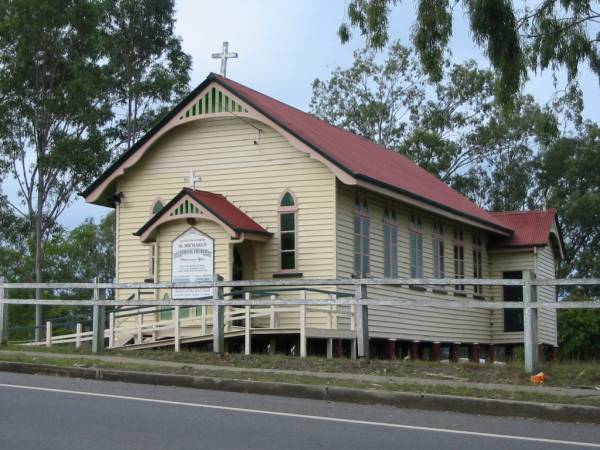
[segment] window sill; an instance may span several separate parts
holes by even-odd
[[[426,287],[417,285],[408,285],[409,289],[417,291],[424,292],[427,290]]]
[[[289,272],[279,272],[273,273],[273,278],[299,278],[303,277],[303,272],[291,271]]]
[[[368,274],[366,273],[352,273],[351,276],[352,279],[361,279],[368,278]]]

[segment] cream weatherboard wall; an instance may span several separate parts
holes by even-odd
[[[551,246],[542,246],[544,247],[529,248],[518,250],[504,250],[494,252],[491,256],[491,278],[503,278],[503,272],[530,270],[534,272],[538,278],[555,279],[555,259]],[[540,343],[557,346],[556,310],[542,310],[539,315],[538,326]],[[497,310],[493,312],[492,330],[494,342],[499,344],[512,343],[518,343],[523,341],[523,332],[504,332],[504,310]],[[538,288],[538,301],[556,302],[555,289],[551,287]],[[503,300],[502,288],[496,286],[493,290],[494,298]]]
[[[117,252],[118,256],[117,275],[120,282],[141,281],[148,277],[149,250],[134,233],[150,218],[152,205],[159,197],[165,204],[186,185],[185,179],[193,169],[201,179],[195,188],[221,194],[274,235],[266,242],[256,242],[252,244],[257,269],[254,274],[256,279],[272,278],[279,270],[278,247],[278,201],[283,191],[293,191],[298,203],[297,222],[298,269],[307,278],[335,278],[335,177],[324,165],[296,149],[282,136],[264,124],[246,118],[228,117],[212,118],[208,117],[176,128],[162,138],[119,180],[117,190],[125,194],[117,212],[118,221]],[[182,221],[160,227],[158,241],[159,252],[158,281],[170,281],[170,242],[190,225]],[[199,221],[196,226],[202,231],[218,235],[216,253],[216,271],[227,279],[231,278],[231,245],[222,245],[230,239],[211,222]]]
[[[417,308],[389,307],[369,307],[370,336],[374,338],[392,338],[412,340],[451,342],[469,342],[490,343],[492,338],[490,325],[492,312],[482,310],[456,310],[425,307]],[[453,252],[453,222],[439,218],[426,211],[420,211],[403,204],[370,192],[364,192],[369,206],[370,226],[370,277],[384,277],[384,265],[383,220],[385,206],[394,208],[397,216],[398,236],[398,277],[410,277],[409,234],[410,213],[415,213],[421,217],[423,228],[423,253],[424,277],[433,278],[433,257],[432,238],[434,221],[441,222],[444,227],[444,269],[447,278],[454,277]],[[353,272],[353,212],[356,189],[338,183],[337,226],[337,277],[350,277]],[[443,294],[434,293],[432,288],[420,290],[405,288],[369,287],[369,297],[392,297],[405,299],[416,298],[431,298],[450,301],[456,299],[453,287],[448,286]],[[465,254],[465,277],[473,277],[472,236],[473,230],[467,226],[463,226]],[[482,231],[483,247],[483,277],[489,277],[489,260],[485,250],[488,238]],[[470,298],[473,293],[473,287],[466,286],[465,292]],[[485,287],[483,292],[484,298],[490,294],[489,288]]]
[[[523,342],[523,333],[504,333],[503,311],[465,310],[431,308],[369,307],[370,336],[374,338],[390,338],[441,342],[514,343]],[[362,192],[368,202],[370,221],[370,277],[384,277],[384,267],[383,219],[385,207],[392,208],[396,211],[398,231],[398,277],[410,277],[409,233],[409,222],[411,213],[421,217],[423,228],[423,276],[433,278],[433,223],[441,223],[444,228],[444,269],[446,278],[454,278],[453,239],[453,230],[455,223],[371,192]],[[515,252],[487,253],[488,235],[481,230],[482,247],[483,278],[502,278],[504,271],[534,270],[539,278],[554,278],[554,254],[549,246]],[[337,276],[341,278],[352,276],[354,257],[353,253],[354,239],[353,228],[354,202],[358,191],[354,188],[338,183],[337,204]],[[430,298],[451,301],[457,299],[452,286],[441,290],[429,287],[421,289],[378,287],[369,287],[369,297]],[[540,342],[556,346],[556,311],[548,310],[540,314],[539,324]],[[473,277],[473,233],[478,230],[463,225],[465,277]],[[503,301],[502,289],[497,287],[483,287],[483,296],[485,300]],[[545,301],[555,301],[555,290],[551,288],[539,288],[538,299]],[[474,295],[473,286],[465,286],[465,293],[468,298],[482,298]]]
[[[541,342],[553,346],[557,346],[557,311],[554,309],[543,309],[539,315],[539,337]],[[556,268],[555,256],[551,245],[541,247],[537,247],[535,255],[536,259],[536,273],[538,278],[555,279]],[[553,302],[557,301],[555,287],[537,287],[537,297],[538,301],[549,302]]]
[[[535,263],[533,249],[525,249],[516,251],[512,249],[509,250],[495,251],[491,254],[491,272],[492,278],[503,279],[503,272],[522,271],[535,271]],[[510,343],[517,343],[523,341],[523,332],[504,332],[504,310],[495,310],[493,313],[492,330],[494,342],[499,344]],[[503,301],[503,291],[502,287],[494,287],[493,290],[494,297],[500,301]]]

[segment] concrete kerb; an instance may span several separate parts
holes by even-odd
[[[385,405],[401,408],[440,411],[448,411],[472,414],[513,417],[520,417],[563,422],[579,422],[600,424],[600,408],[589,406],[525,402],[431,394],[367,390],[342,387],[227,379],[215,377],[185,375],[119,370],[99,368],[66,367],[41,364],[0,361],[0,371],[34,374],[41,374],[76,378],[192,388],[218,390],[253,394],[281,396],[351,403]]]

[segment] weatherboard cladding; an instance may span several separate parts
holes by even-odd
[[[478,342],[483,344],[492,343],[490,320],[493,312],[481,309],[458,310],[454,308],[426,307],[370,306],[369,311],[369,327],[371,337],[444,342]],[[398,235],[397,255],[398,259],[398,277],[410,277],[409,231],[409,217],[415,211],[402,202],[392,201],[376,193],[369,193],[365,194],[369,205],[371,262],[369,276],[384,277],[384,253],[383,222],[385,208],[394,208],[397,217]],[[338,278],[347,278],[353,275],[353,210],[355,190],[338,182],[336,220],[336,266]],[[423,265],[425,277],[433,278],[433,249],[432,244],[433,224],[441,222],[444,226],[444,266],[446,277],[453,277],[453,222],[425,212],[419,215],[423,228]],[[434,299],[442,301],[454,301],[453,288],[449,286],[435,292],[430,286],[423,290],[411,289],[405,286],[368,286],[368,296],[374,298],[407,299]],[[468,277],[472,273],[472,238],[473,228],[464,226],[465,270]],[[488,277],[491,271],[487,251],[483,251],[483,276]],[[473,293],[472,286],[465,289],[469,300]],[[491,289],[484,286],[484,295],[490,296]],[[339,291],[352,292],[341,287]]]
[[[510,233],[512,229],[507,227],[494,216],[481,208],[406,157],[359,136],[331,125],[313,115],[306,113],[224,77],[212,73],[133,147],[125,153],[81,194],[86,197],[105,179],[133,154],[171,119],[188,107],[184,114],[190,115],[189,102],[213,81],[227,89],[336,165],[356,178],[392,189],[406,195],[419,199]],[[211,89],[210,106],[217,105],[213,91]],[[192,112],[196,112],[199,107],[192,105]],[[202,107],[201,112],[207,111]]]

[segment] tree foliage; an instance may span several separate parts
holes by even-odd
[[[353,65],[347,69],[336,68],[329,80],[324,81],[317,79],[312,83],[313,93],[310,105],[312,111],[321,118],[332,124],[360,135],[391,149],[398,149],[404,141],[419,113],[419,107],[425,100],[425,81],[420,66],[409,49],[398,44],[393,44],[390,49],[386,59],[383,63],[377,63],[375,51],[368,49],[355,51]]]
[[[175,103],[188,91],[189,75],[191,67],[191,57],[182,50],[181,39],[174,34],[175,15],[174,0],[152,0],[148,1],[128,0],[115,0],[110,3],[106,28],[109,67],[115,108],[125,112],[117,111],[118,118],[111,131],[118,145],[122,143],[126,149],[130,148],[167,108]]]
[[[355,52],[355,61],[349,69],[335,68],[329,80],[314,80],[311,108],[316,115],[333,124],[370,139],[392,150],[405,154],[417,163],[487,208],[509,210],[530,206],[537,201],[531,175],[534,154],[558,134],[558,122],[553,108],[539,106],[531,96],[521,95],[515,97],[513,108],[508,112],[498,102],[494,94],[496,78],[491,71],[478,68],[473,61],[448,66],[443,78],[435,84],[428,80],[416,55],[398,43],[393,43],[383,62],[379,63],[375,52],[369,48]]]
[[[3,111],[9,119],[0,136],[0,159],[4,168],[18,184],[18,202],[3,195],[3,201],[28,222],[35,241],[35,282],[42,282],[45,242],[56,225],[59,217],[71,201],[73,193],[91,181],[110,157],[103,140],[102,127],[110,117],[109,88],[103,64],[104,55],[100,30],[103,17],[102,3],[89,0],[46,0],[38,2],[23,0],[1,0],[0,8],[0,96],[4,101]],[[41,325],[41,306],[36,309],[36,324]],[[38,288],[35,296],[40,298],[41,292]]]
[[[539,157],[538,167],[539,189],[543,191],[548,199],[548,205],[557,207],[568,248],[567,258],[562,268],[563,275],[573,274],[579,277],[600,277],[600,255],[597,250],[600,246],[600,193],[597,189],[600,185],[600,128],[595,123],[584,123],[576,136],[563,136],[551,143]]]
[[[570,310],[559,310],[558,315],[558,333],[560,353],[561,358],[567,359],[582,360],[590,359],[595,360],[600,360],[600,346],[597,345],[600,340],[600,310],[584,310],[572,309]],[[589,298],[580,296],[572,296],[567,300],[572,301],[582,301],[589,300]]]
[[[411,39],[426,72],[435,82],[441,80],[443,75],[442,64],[453,30],[453,15],[457,6],[461,7],[469,22],[469,27],[474,41],[485,53],[498,76],[497,95],[504,106],[512,102],[512,95],[518,93],[529,69],[536,70],[565,68],[570,81],[575,80],[582,64],[587,63],[594,73],[600,76],[600,54],[597,24],[600,17],[599,1],[587,0],[539,0],[534,6],[518,9],[511,0],[417,0],[415,20]],[[390,40],[389,23],[393,8],[403,2],[399,0],[350,0],[347,9],[347,19],[337,31],[343,43],[350,39],[352,28],[356,28],[365,36],[368,46],[381,50]]]
[[[103,282],[111,282],[115,275],[115,214],[111,211],[98,224],[89,219],[71,231],[67,231],[57,226],[50,234],[45,244],[43,278],[57,282],[89,282],[96,278]],[[14,215],[10,209],[2,208],[0,212],[0,224],[6,232],[0,238],[0,266],[3,276],[12,282],[30,282],[35,273],[35,243],[28,232],[27,220]],[[32,312],[34,307],[23,305],[10,305],[11,339],[30,339],[35,323]],[[57,307],[45,307],[47,319],[51,320],[57,318],[67,319],[78,315],[90,313],[89,308]],[[61,292],[45,291],[45,298],[91,298],[91,292],[82,290]],[[9,293],[12,298],[31,298],[34,291],[18,289]]]
[[[28,224],[30,233],[35,242],[35,281],[43,280],[46,241],[52,238],[60,216],[71,202],[74,194],[89,184],[112,158],[112,150],[125,142],[127,149],[147,130],[165,107],[178,99],[187,87],[191,58],[182,51],[180,41],[174,34],[174,1],[92,0],[0,0],[0,111],[5,119],[0,125],[0,179],[12,179],[18,186],[18,198],[1,194],[2,203]],[[39,326],[41,319],[41,308],[37,308]],[[125,119],[120,113],[124,105],[126,110]]]

